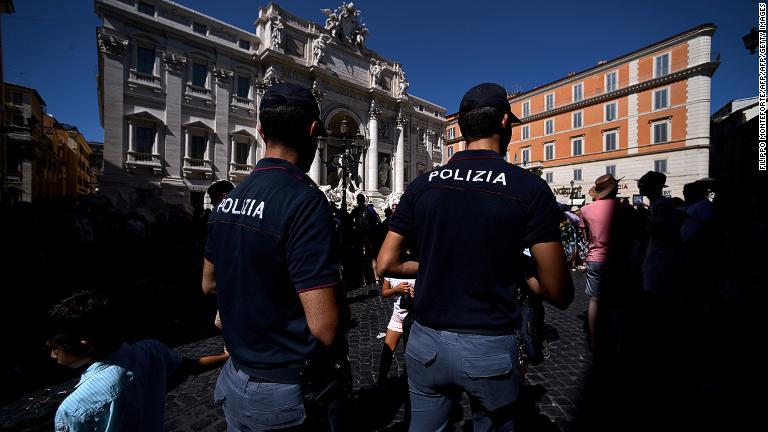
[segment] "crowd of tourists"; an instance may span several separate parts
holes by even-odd
[[[47,287],[44,301],[54,305],[46,316],[40,316],[52,358],[83,375],[56,413],[55,428],[64,431],[162,431],[165,395],[168,380],[222,366],[213,396],[231,431],[292,430],[357,430],[349,400],[352,379],[346,336],[351,321],[346,290],[366,285],[379,287],[382,298],[396,299],[382,344],[377,386],[387,386],[394,353],[403,339],[408,383],[406,427],[415,432],[448,429],[462,398],[468,398],[474,431],[520,430],[530,423],[519,406],[528,368],[542,361],[544,302],[562,310],[574,305],[573,271],[586,273],[585,343],[592,354],[594,374],[584,396],[590,400],[586,430],[615,430],[613,420],[635,414],[637,428],[683,425],[707,426],[691,419],[694,407],[708,406],[706,390],[725,384],[721,378],[694,374],[716,364],[722,340],[708,345],[708,337],[728,330],[698,313],[718,308],[722,278],[715,275],[718,240],[714,182],[706,179],[685,185],[684,200],[665,196],[666,175],[650,171],[636,181],[648,205],[633,205],[618,196],[619,179],[609,174],[599,177],[589,192],[592,202],[578,209],[559,205],[546,182],[532,173],[506,162],[501,156],[518,120],[511,111],[505,89],[495,84],[480,84],[467,91],[460,104],[458,123],[468,146],[444,166],[413,179],[398,204],[386,209],[383,221],[362,194],[351,214],[332,205],[307,175],[320,136],[326,134],[310,89],[284,82],[270,86],[262,98],[259,116],[267,151],[252,174],[238,186],[219,181],[208,190],[213,209],[188,219],[179,208],[149,219],[138,212],[118,215],[102,204],[16,214],[13,223],[43,226],[25,252],[37,259],[14,262]],[[152,279],[160,291],[170,286],[203,286],[186,306],[212,326],[214,314],[226,348],[203,358],[185,359],[161,342],[136,338],[121,332],[116,303],[138,312],[147,299],[135,300],[135,288]],[[678,400],[685,385],[705,393],[689,405]],[[5,327],[29,319],[24,310],[13,312]],[[97,273],[87,278],[71,270],[85,263]],[[57,288],[63,279],[80,290],[73,294]],[[479,171],[487,173],[479,182],[462,180]],[[64,253],[64,246],[78,248],[78,254]],[[440,175],[440,169],[467,175]],[[697,325],[713,332],[703,336]],[[158,335],[145,327],[143,335]],[[203,292],[218,308],[204,301]]]

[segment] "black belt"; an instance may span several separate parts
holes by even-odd
[[[488,336],[506,336],[515,334],[518,326],[514,325],[507,328],[498,328],[494,329],[486,328],[439,328],[424,323],[418,319],[414,320],[421,325],[437,331],[445,331],[462,334],[470,334]]]
[[[290,384],[302,384],[302,373],[303,365],[284,365],[272,367],[268,369],[246,367],[240,364],[231,357],[232,364],[236,371],[241,371],[249,376],[250,380],[257,382],[264,382]]]

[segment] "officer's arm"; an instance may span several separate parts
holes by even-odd
[[[216,294],[216,283],[214,275],[214,264],[210,262],[207,258],[204,258],[203,274],[202,281],[202,289],[205,294]]]
[[[574,298],[574,289],[572,279],[565,260],[565,256],[561,242],[545,242],[532,245],[530,249],[535,262],[538,275],[538,283],[528,283],[533,292],[542,297],[560,309],[563,310],[569,306]]]
[[[415,278],[418,271],[418,262],[412,261],[401,262],[401,257],[406,248],[405,237],[393,231],[389,231],[381,247],[377,260],[377,271],[380,275],[389,277],[410,278]]]
[[[339,310],[336,301],[336,297],[335,287],[330,287],[300,292],[299,295],[305,314],[309,329],[313,336],[325,345],[330,346],[333,342],[336,335],[339,324]]]

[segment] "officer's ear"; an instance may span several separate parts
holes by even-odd
[[[502,119],[501,120],[500,125],[501,129],[506,129],[510,122],[510,117],[508,113],[505,113]]]
[[[313,121],[308,128],[308,132],[310,137],[316,137],[318,133],[319,124],[318,121]]]
[[[266,141],[262,126],[260,123],[257,128],[258,133],[261,138],[263,142],[267,142]]]

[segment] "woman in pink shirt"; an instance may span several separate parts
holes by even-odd
[[[590,189],[589,194],[594,201],[582,208],[582,215],[579,225],[585,232],[585,236],[588,240],[588,251],[586,261],[586,293],[589,297],[588,312],[587,314],[591,341],[591,349],[595,352],[603,335],[602,328],[598,329],[598,322],[602,322],[604,313],[600,310],[600,303],[599,299],[607,279],[609,248],[612,244],[612,235],[616,232],[614,219],[619,211],[619,203],[616,198],[619,181],[609,173],[598,178],[595,182],[595,186]],[[596,329],[600,330],[599,335]]]

